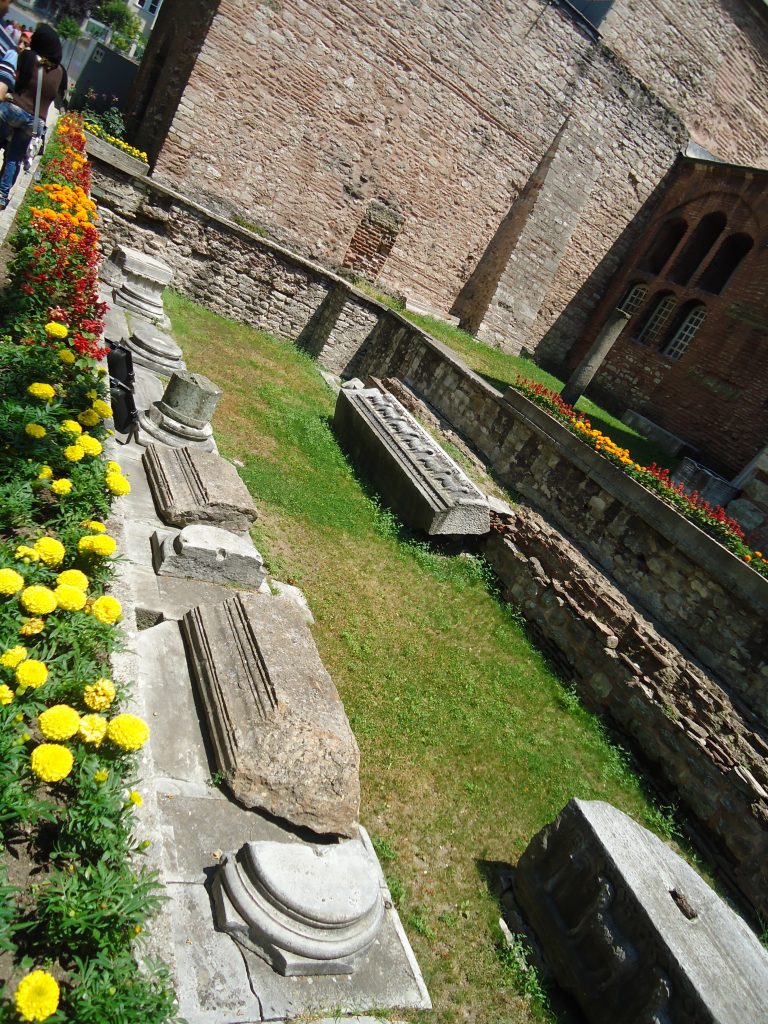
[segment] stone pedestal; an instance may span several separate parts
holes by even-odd
[[[113,252],[107,265],[102,270],[102,278],[115,289],[115,301],[130,312],[146,318],[168,328],[171,324],[164,311],[162,295],[165,288],[172,282],[173,274],[171,268],[154,258],[134,249],[119,244]]]
[[[174,536],[160,537],[156,531],[152,536],[151,542],[155,572],[159,575],[168,575],[216,583],[231,582],[255,589],[259,588],[266,576],[262,557],[248,538],[217,527],[202,525],[188,525]]]
[[[607,803],[572,799],[556,821],[535,836],[519,861],[515,879],[515,894],[537,937],[560,985],[574,995],[591,1024],[636,1024],[640,1021],[673,1021],[677,1024],[738,1024],[768,1020],[768,955],[752,932],[687,863],[651,833]]]
[[[246,807],[257,808],[319,834],[356,835],[359,806],[359,752],[338,693],[322,662],[299,608],[282,598],[243,592],[225,603],[192,609],[182,618],[182,631],[194,680],[205,714],[215,763],[234,797]]]
[[[338,393],[333,424],[336,433],[355,464],[375,486],[386,503],[408,524],[433,535],[480,535],[490,532],[490,513],[485,496],[393,396],[375,389],[342,389]]]
[[[210,420],[222,393],[221,389],[203,375],[181,372],[173,373],[161,400],[152,404],[149,409],[140,413],[135,438],[138,444],[145,445],[158,442],[173,447],[197,447],[210,452],[217,451]]]
[[[183,527],[193,524],[213,525],[236,533],[247,533],[257,514],[253,500],[234,466],[218,456],[198,449],[183,448],[178,449],[149,445],[142,458],[147,479],[159,517],[168,525]]]
[[[293,976],[353,974],[357,963],[379,933],[384,920],[384,906],[376,861],[359,838],[344,843],[324,846],[270,842],[250,842],[225,858],[214,879],[213,892],[217,925],[245,947],[265,959],[280,975]]]
[[[162,331],[150,321],[140,317],[132,317],[126,345],[131,350],[134,362],[158,374],[168,376],[174,373],[181,373],[186,369],[181,348],[174,341],[172,337]]]

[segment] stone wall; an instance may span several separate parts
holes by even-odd
[[[524,496],[570,537],[577,538],[594,559],[672,635],[687,645],[755,714],[764,716],[768,691],[765,624],[768,607],[768,582],[653,495],[593,451],[531,402],[516,394],[503,397],[444,347],[403,319],[319,267],[266,240],[221,219],[147,178],[135,178],[98,160],[95,164],[94,195],[99,202],[102,234],[107,242],[127,244],[157,256],[174,268],[176,288],[219,313],[297,341],[332,371],[404,378],[481,452],[502,484]]]
[[[315,258],[337,264],[367,242],[366,212],[372,202],[395,203],[405,219],[395,242],[359,265],[385,285],[443,313],[452,308],[484,338],[516,352],[525,347],[553,364],[560,363],[621,261],[636,219],[691,133],[725,160],[765,164],[768,117],[760,96],[768,48],[767,23],[742,0],[616,0],[597,35],[554,0],[383,2],[375,6],[355,0],[330,8],[316,0],[290,0],[255,5],[244,0],[222,0],[157,159],[155,175],[216,209],[236,212],[271,229],[275,238]],[[489,264],[494,267],[489,293],[468,298],[465,289],[479,265],[487,281]],[[188,0],[164,0],[167,19],[185,20]],[[154,143],[141,129],[135,141],[145,148]],[[150,131],[158,122],[150,107],[145,114]],[[157,105],[167,110],[167,96],[158,90]],[[539,194],[530,202],[531,183]]]
[[[573,679],[579,694],[589,708],[608,717],[651,768],[661,786],[682,803],[709,845],[709,854],[759,913],[768,914],[768,744],[745,720],[726,692],[678,649],[586,558],[535,512],[519,507],[505,524],[496,526],[487,544],[487,554],[502,583],[504,597],[521,610],[539,644],[561,668],[565,679]]]

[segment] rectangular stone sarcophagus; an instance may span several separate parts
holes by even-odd
[[[768,1020],[768,955],[749,928],[680,856],[618,809],[604,802],[572,799],[556,820],[535,836],[519,860],[515,880],[516,899],[530,922],[560,985],[575,996],[590,1024],[637,1024],[642,1021],[674,1024],[743,1024]]]
[[[334,684],[323,665],[301,610],[288,599],[244,592],[220,604],[195,607],[184,616],[181,626],[193,677],[205,714],[216,766],[235,798],[244,806],[263,810],[320,834],[356,835],[359,806],[359,750]]]
[[[356,466],[375,486],[385,503],[395,511],[404,522],[431,535],[480,535],[490,532],[490,515],[487,499],[437,443],[392,395],[370,388],[354,390],[342,389],[338,396],[333,423],[338,438]]]

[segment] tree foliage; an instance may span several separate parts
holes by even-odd
[[[95,9],[95,16],[101,21],[112,28],[115,32],[131,41],[137,38],[141,31],[142,23],[140,18],[126,6],[125,0],[103,0]]]
[[[90,15],[92,10],[95,5],[95,0],[58,0],[56,13],[59,20],[68,17],[75,19],[78,23]]]

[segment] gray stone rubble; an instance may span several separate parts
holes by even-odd
[[[393,396],[374,388],[341,388],[338,394],[333,424],[339,439],[355,463],[380,492],[384,500],[406,523],[431,535],[483,535],[490,530],[490,514],[486,497]]]
[[[313,620],[306,599],[299,589],[269,578],[247,532],[257,510],[231,463],[198,449],[151,446],[145,450],[128,438],[109,452],[131,480],[132,492],[121,500],[109,525],[122,551],[116,590],[122,602],[127,649],[112,656],[112,674],[137,681],[136,697],[130,709],[150,722],[151,738],[141,754],[144,803],[139,812],[139,827],[150,841],[147,861],[158,871],[168,897],[147,939],[146,953],[170,965],[183,1018],[190,1024],[220,1024],[359,1014],[385,1007],[429,1009],[431,1002],[367,835],[357,823],[357,748],[333,684],[322,666],[307,627]],[[230,666],[234,678],[255,682],[254,671],[276,695],[278,712],[283,713],[286,693],[293,688],[296,708],[305,702],[307,735],[323,718],[316,714],[317,692],[301,695],[301,665],[307,668],[314,688],[332,699],[331,719],[347,744],[347,802],[334,793],[325,802],[346,808],[331,824],[344,827],[354,838],[317,845],[290,824],[242,806],[218,788],[221,777],[210,757],[213,727],[199,713],[180,621],[222,622],[233,609],[258,608],[258,620],[271,624],[271,634],[232,631],[224,645],[247,653],[247,661]],[[250,937],[235,939],[215,923],[210,892],[210,880],[243,849],[256,849],[266,894],[254,916],[271,921],[270,930],[246,925]],[[324,737],[318,727],[312,756],[296,757],[298,800],[323,808],[321,794],[299,793],[306,780],[321,771]],[[145,412],[163,387],[152,369],[136,366],[137,407]],[[309,948],[295,950],[295,938],[275,931],[275,915],[286,912],[288,921],[308,929]],[[112,305],[111,327],[115,341],[126,340],[127,322]],[[307,971],[334,970],[304,979],[290,974]],[[275,743],[275,755],[292,753],[288,736],[284,752]],[[262,934],[263,947],[252,940]]]

